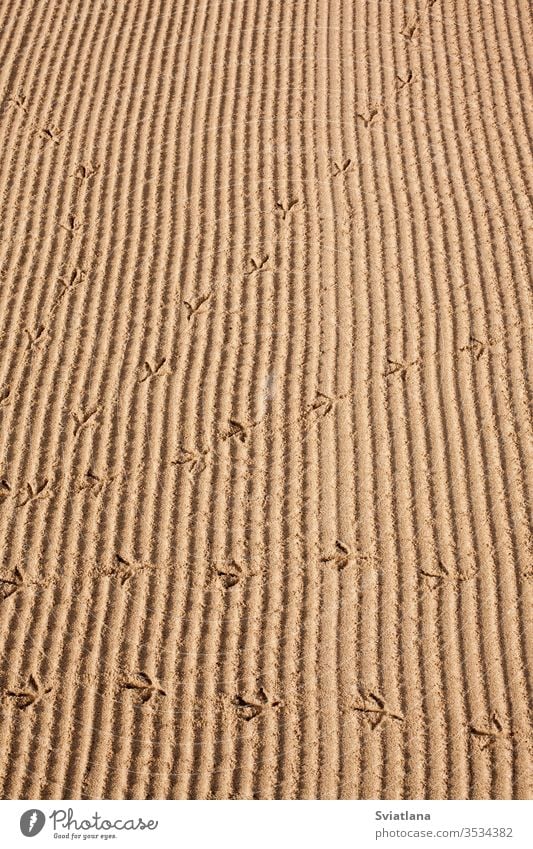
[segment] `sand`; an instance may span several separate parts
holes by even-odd
[[[533,101],[527,66],[533,47],[531,6],[523,0],[282,0],[2,0],[0,42],[0,426],[0,794],[2,798],[441,799],[531,798],[532,541],[531,536],[530,280]]]

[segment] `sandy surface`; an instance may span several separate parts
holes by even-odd
[[[0,19],[0,535],[0,793],[3,798],[521,798],[531,797],[530,677],[532,648],[531,435],[528,371],[531,312],[531,142],[533,114],[528,62],[533,49],[531,7],[523,0],[189,0],[2,0]]]

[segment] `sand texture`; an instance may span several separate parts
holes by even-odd
[[[532,798],[531,678],[533,549],[530,377],[533,99],[531,86],[532,8],[523,0],[0,0],[0,797],[5,798],[320,798]]]

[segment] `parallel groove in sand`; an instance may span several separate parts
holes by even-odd
[[[304,4],[179,2],[69,6],[48,2],[3,9],[0,130],[6,155],[0,165],[2,390],[0,475],[12,488],[0,506],[4,578],[20,566],[29,585],[0,603],[0,734],[5,741],[0,767],[2,797],[255,798],[523,798],[530,795],[531,523],[527,508],[531,485],[528,365],[531,298],[528,288],[529,210],[528,10],[521,3],[423,1],[416,7],[317,0]],[[5,691],[23,689],[32,673],[50,693],[23,711]],[[268,702],[252,721],[241,719],[232,698],[257,699],[263,686]],[[159,689],[144,705],[124,684],[143,671]],[[503,724],[503,738],[486,748],[470,728],[488,728],[495,710]],[[46,497],[19,508],[27,487],[47,480]],[[182,450],[206,452],[198,466],[175,464]],[[239,581],[226,589],[218,573],[235,562]],[[117,553],[138,569],[123,584]],[[38,131],[55,123],[62,131],[58,144]],[[373,729],[377,701],[381,696],[389,714]],[[23,349],[41,323],[46,332],[29,353]],[[68,214],[79,216],[81,232],[64,232]],[[98,168],[85,180],[73,176],[80,163]],[[75,435],[73,414],[85,415],[98,410]],[[230,420],[242,423],[246,434],[229,436]],[[208,294],[206,302],[189,317],[187,305]],[[408,365],[404,373],[389,374],[390,360]],[[418,27],[411,39],[401,32],[413,21]],[[265,271],[250,265],[269,255]]]

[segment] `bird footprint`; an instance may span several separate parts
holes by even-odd
[[[126,681],[122,684],[124,689],[133,690],[137,693],[139,703],[144,704],[151,700],[154,696],[158,694],[163,696],[167,695],[165,691],[152,681],[151,677],[144,672],[136,672],[133,678]]]
[[[16,705],[20,709],[25,709],[36,704],[46,695],[51,692],[52,688],[46,688],[41,685],[35,676],[32,673],[29,677],[25,690],[15,691],[8,690],[7,695],[15,700]]]
[[[232,702],[238,718],[245,721],[249,721],[260,715],[266,707],[270,707],[275,708],[280,706],[281,702],[278,700],[270,700],[264,688],[260,687],[254,699],[246,699],[242,696],[238,694],[233,697]]]

